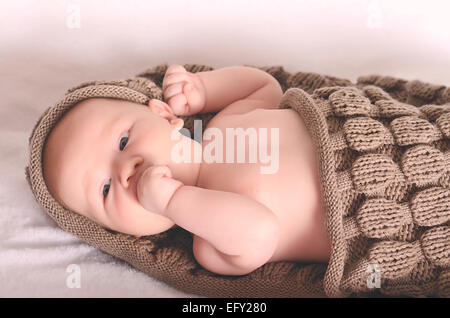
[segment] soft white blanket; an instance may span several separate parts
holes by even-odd
[[[287,71],[311,71],[355,80],[358,75],[375,73],[450,85],[450,44],[447,37],[450,25],[445,15],[449,10],[447,2],[432,1],[422,2],[408,1],[406,5],[385,1],[221,1],[59,1],[1,1],[0,7],[0,297],[196,297],[177,290],[88,245],[57,227],[35,201],[23,175],[28,158],[28,137],[35,122],[42,112],[60,98],[68,88],[86,80],[117,79],[132,76],[149,67],[163,63],[175,64],[194,63],[217,67],[240,64],[267,65],[283,65]],[[71,273],[65,272],[70,264],[78,264],[80,271],[80,288],[68,288],[67,280]],[[70,18],[76,17],[79,9],[80,29]]]
[[[55,88],[49,79],[53,77],[57,81],[59,70],[57,65],[49,62],[36,68],[22,60],[10,58],[6,70],[6,81],[1,84],[2,107],[0,109],[0,144],[1,150],[0,173],[0,297],[186,297],[191,296],[174,289],[136,270],[124,262],[102,252],[60,229],[45,213],[36,202],[24,178],[24,167],[28,159],[27,144],[30,128],[39,114],[44,108],[45,103],[56,96],[48,96],[54,90],[62,92],[62,87]],[[66,272],[70,264],[77,264],[79,268],[80,288],[69,288],[67,282],[73,272]]]

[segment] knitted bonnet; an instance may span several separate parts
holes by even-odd
[[[192,235],[178,226],[160,234],[138,237],[108,230],[87,218],[64,207],[52,197],[43,178],[42,161],[46,138],[64,114],[81,101],[96,97],[126,100],[146,106],[151,98],[162,99],[162,80],[169,65],[163,64],[147,70],[131,78],[115,81],[89,81],[70,89],[59,102],[45,110],[32,130],[29,140],[30,159],[24,173],[36,199],[50,217],[64,230],[107,253],[119,258],[151,276],[185,292],[211,297],[295,297],[360,296],[377,294],[422,296],[427,295],[450,296],[450,237],[449,220],[450,192],[449,188],[450,87],[375,75],[358,78],[357,85],[346,79],[306,72],[288,73],[280,66],[258,67],[277,79],[285,93],[279,108],[293,108],[304,118],[320,151],[321,184],[327,213],[327,227],[333,246],[330,264],[320,263],[279,262],[269,263],[244,276],[221,276],[207,271],[196,262],[192,250]],[[416,187],[406,183],[410,173],[426,186],[429,176],[420,173],[420,166],[410,166],[402,180],[397,180],[399,171],[391,167],[395,164],[385,158],[393,152],[396,162],[411,145],[410,155],[416,149],[420,156],[424,147],[411,147],[426,142],[435,142],[438,150],[448,155],[428,164],[434,168],[440,165],[434,173],[440,176],[441,188],[426,190],[416,195]],[[374,258],[381,267],[391,270],[383,278],[383,288],[368,289],[365,270]],[[441,133],[437,135],[434,125],[432,138],[424,139],[416,135],[425,132],[428,126],[411,123],[409,115],[436,121]],[[204,129],[214,113],[181,117],[193,136],[193,121],[200,118]],[[412,223],[407,200],[423,206],[423,221]],[[214,70],[207,65],[185,64],[186,71],[194,72]],[[422,204],[421,197],[428,198],[429,191],[437,201],[435,207]],[[391,125],[391,120],[394,124],[394,138],[383,127]],[[405,199],[403,203],[397,205],[393,199]],[[410,284],[410,277],[421,284]],[[368,200],[373,193],[380,197]],[[375,121],[380,116],[386,118]]]

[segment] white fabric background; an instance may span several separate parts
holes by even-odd
[[[0,297],[196,297],[176,290],[132,268],[125,263],[97,250],[59,229],[35,202],[23,175],[28,156],[27,141],[33,125],[44,109],[59,100],[68,88],[87,80],[108,80],[129,77],[149,67],[163,63],[174,64],[197,63],[219,67],[244,64],[259,65],[281,65],[289,72],[309,71],[343,77],[355,81],[358,76],[374,73],[450,85],[450,23],[448,17],[450,6],[447,1],[352,1],[235,0],[169,1],[99,1],[77,0],[55,1],[11,1],[0,1],[0,156]],[[81,271],[81,289],[66,287],[68,264],[79,264]]]

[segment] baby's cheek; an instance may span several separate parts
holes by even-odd
[[[127,222],[135,214],[133,212],[142,208],[139,202],[135,199],[128,197],[124,195],[118,195],[112,203],[110,208],[111,213],[108,213],[111,220],[112,221],[117,224],[123,224]]]

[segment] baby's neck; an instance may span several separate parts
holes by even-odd
[[[191,160],[185,160],[180,163],[174,165],[173,173],[173,177],[181,182],[185,185],[192,186],[197,186],[198,181],[202,164],[202,160],[197,160],[194,157],[194,153],[200,151],[201,154],[201,144],[188,137],[183,137],[182,142],[186,144],[182,145],[191,149]]]

